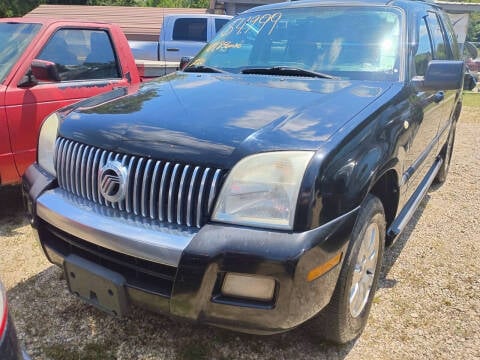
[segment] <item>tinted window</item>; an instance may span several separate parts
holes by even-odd
[[[441,18],[445,27],[446,32],[448,41],[449,42],[451,51],[454,59],[458,59],[460,58],[460,54],[458,46],[457,38],[452,25],[449,17],[445,13],[441,13]]]
[[[229,20],[230,19],[215,19],[215,32],[217,33]]]
[[[62,81],[82,80],[112,78],[116,78],[120,77],[119,69],[111,42],[107,32],[99,30],[75,29],[61,29],[56,32],[43,49],[38,56],[38,59],[50,61],[56,63]]]
[[[432,54],[432,50],[430,38],[429,34],[428,29],[425,22],[425,17],[420,20],[418,45],[416,53],[414,58],[415,64],[416,75],[422,76],[424,75],[429,61],[433,58]]]
[[[429,12],[428,19],[429,27],[432,39],[434,51],[433,55],[434,59],[443,60],[448,59],[449,57],[448,49],[445,42],[442,29],[439,22],[436,14]]]
[[[174,26],[172,38],[179,41],[194,41],[207,42],[207,19],[199,18],[182,18],[176,20]]]

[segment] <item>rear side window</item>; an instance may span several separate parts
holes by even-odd
[[[55,62],[62,81],[84,80],[111,78],[120,78],[120,73],[118,63],[108,33],[102,30],[76,29],[59,29],[50,39],[37,57],[38,59]]]
[[[441,60],[445,60],[450,58],[449,49],[446,44],[442,29],[442,28],[435,13],[429,12],[428,15],[428,20],[430,32],[431,34],[434,51],[434,59]]]
[[[218,33],[221,28],[230,20],[228,19],[215,19],[215,32]]]
[[[449,42],[451,51],[454,59],[460,59],[460,52],[458,46],[457,38],[449,17],[445,13],[441,13],[441,18],[444,25],[448,41]]]
[[[207,42],[207,19],[203,18],[182,18],[176,20],[174,24],[172,39],[178,41],[192,41]]]

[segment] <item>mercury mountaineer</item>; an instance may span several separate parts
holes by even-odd
[[[470,85],[448,17],[435,4],[421,1],[325,1],[297,1],[258,7],[238,15],[181,71],[140,86],[121,88],[51,114],[42,124],[37,161],[24,175],[25,195],[33,224],[48,260],[64,269],[69,290],[83,300],[114,315],[125,315],[131,304],[238,331],[261,334],[283,332],[307,321],[319,338],[342,344],[360,335],[366,323],[379,276],[384,246],[392,243],[402,231],[432,183],[446,181],[462,99],[462,87]]]

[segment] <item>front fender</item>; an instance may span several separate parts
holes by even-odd
[[[317,201],[321,206],[312,209],[310,213],[317,214],[316,221],[312,221],[312,226],[319,226],[359,206],[380,180],[388,172],[396,178],[398,183],[399,176],[402,172],[402,167],[407,141],[403,124],[409,113],[408,102],[400,102],[394,109],[384,108],[368,117],[351,130],[339,146],[325,157],[317,176],[315,191]]]
[[[327,222],[331,219],[360,205],[368,193],[379,173],[387,153],[388,149],[386,143],[375,143],[369,134],[360,141],[354,141],[357,145],[353,151],[343,150],[335,157],[326,170],[326,174],[321,185],[322,189],[322,201],[323,205],[320,219],[320,223]]]

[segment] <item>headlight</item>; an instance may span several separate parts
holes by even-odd
[[[277,229],[292,229],[299,190],[307,166],[314,153],[309,151],[285,151],[256,154],[242,159],[231,171],[221,191],[213,213],[212,219],[217,221],[236,224],[256,226]]]
[[[54,163],[55,145],[59,123],[60,119],[57,113],[53,113],[47,117],[42,124],[39,137],[38,144],[37,161],[40,166],[51,174],[55,176],[56,174]]]

